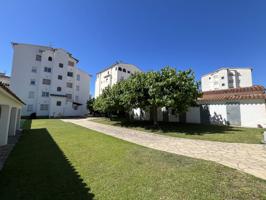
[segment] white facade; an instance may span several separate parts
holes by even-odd
[[[15,136],[17,130],[20,129],[21,107],[22,109],[23,103],[20,99],[19,99],[2,83],[0,83],[0,146],[5,145],[8,143],[8,136]]]
[[[222,68],[212,73],[207,74],[203,76],[202,76],[201,80],[202,90],[203,92],[207,91],[218,90],[234,88],[245,87],[249,87],[253,85],[252,82],[252,69],[250,68]]]
[[[12,43],[14,49],[12,70],[10,87],[26,104],[22,110],[22,116],[28,116],[35,112],[37,116],[61,117],[62,116],[81,116],[87,113],[86,103],[89,98],[90,75],[78,69],[76,65],[79,62],[72,55],[63,49],[59,49],[43,46],[16,43]]]
[[[10,77],[5,75],[5,73],[0,73],[0,82],[2,82],[5,86],[9,87],[7,86],[10,86]]]
[[[245,100],[239,100],[237,103],[239,104],[240,108],[240,122],[239,126],[244,127],[255,127],[253,128],[262,127],[266,127],[266,100],[262,99],[249,99]],[[210,118],[210,122],[211,124],[224,125],[230,124],[230,120],[228,118],[228,113],[227,106],[230,105],[234,104],[237,102],[231,101],[218,101],[216,102],[208,102],[206,105],[209,111]]]
[[[137,72],[138,72],[142,71],[137,67],[135,65],[122,63],[117,63],[100,72],[96,74],[95,89],[95,98],[98,97],[107,86],[113,86],[113,85],[121,80],[124,80],[131,76],[133,74]]]

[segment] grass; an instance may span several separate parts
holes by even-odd
[[[27,200],[36,199],[40,200],[49,199],[57,200],[78,199],[96,199],[117,200],[138,199],[142,200],[159,199],[187,200],[192,199],[202,200],[215,199],[239,200],[248,199],[266,199],[266,181],[224,166],[211,162],[185,157],[150,149],[130,143],[75,125],[57,120],[33,120],[31,124],[32,129],[26,129],[11,154],[6,164],[0,174],[0,200],[23,199]]]
[[[159,127],[155,128],[150,121],[134,121],[128,122],[130,121],[121,120],[116,118],[112,119],[100,117],[92,120],[92,121],[104,124],[124,127],[142,131],[150,132],[165,135],[184,138],[205,140],[225,142],[235,143],[239,143],[258,144],[262,143],[263,129],[255,128],[245,128],[237,127],[221,126],[213,125],[191,124],[167,123],[159,123]]]

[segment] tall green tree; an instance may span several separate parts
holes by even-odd
[[[99,97],[95,100],[94,107],[97,111],[108,113],[126,113],[135,108],[139,108],[150,111],[151,118],[156,126],[157,124],[157,115],[158,108],[162,108],[162,107],[174,109],[179,114],[186,112],[190,106],[195,105],[197,100],[199,83],[195,81],[194,73],[190,70],[182,71],[176,71],[176,69],[170,67],[166,67],[157,72],[137,73],[128,79],[120,82],[111,87],[107,87]]]

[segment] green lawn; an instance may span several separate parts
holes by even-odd
[[[27,123],[27,128],[30,124],[32,129],[25,130],[20,140],[12,152],[4,168],[0,173],[0,200],[22,199],[29,200],[34,199],[39,200],[50,199],[55,200],[60,199],[65,200],[88,199],[125,200],[130,199],[134,200],[167,199],[180,200],[192,199],[213,200],[224,199],[230,200],[257,199],[266,199],[266,181],[224,166],[211,162],[176,155],[150,149],[130,143],[75,125],[57,120],[33,120],[32,123]]]
[[[177,137],[195,139],[215,141],[237,143],[241,143],[258,144],[262,143],[263,129],[255,128],[246,128],[223,126],[208,125],[196,124],[190,124],[168,123],[160,123],[158,128],[154,128],[151,122],[145,121],[135,121],[129,122],[124,120],[99,117],[92,120],[92,121],[104,124],[118,126],[149,132],[165,135]]]

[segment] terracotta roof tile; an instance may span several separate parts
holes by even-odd
[[[204,92],[202,93],[202,97],[197,100],[202,101],[215,101],[234,100],[253,99],[266,99],[265,88],[262,86],[256,85],[256,86],[240,88],[236,88],[224,90],[210,91]]]

